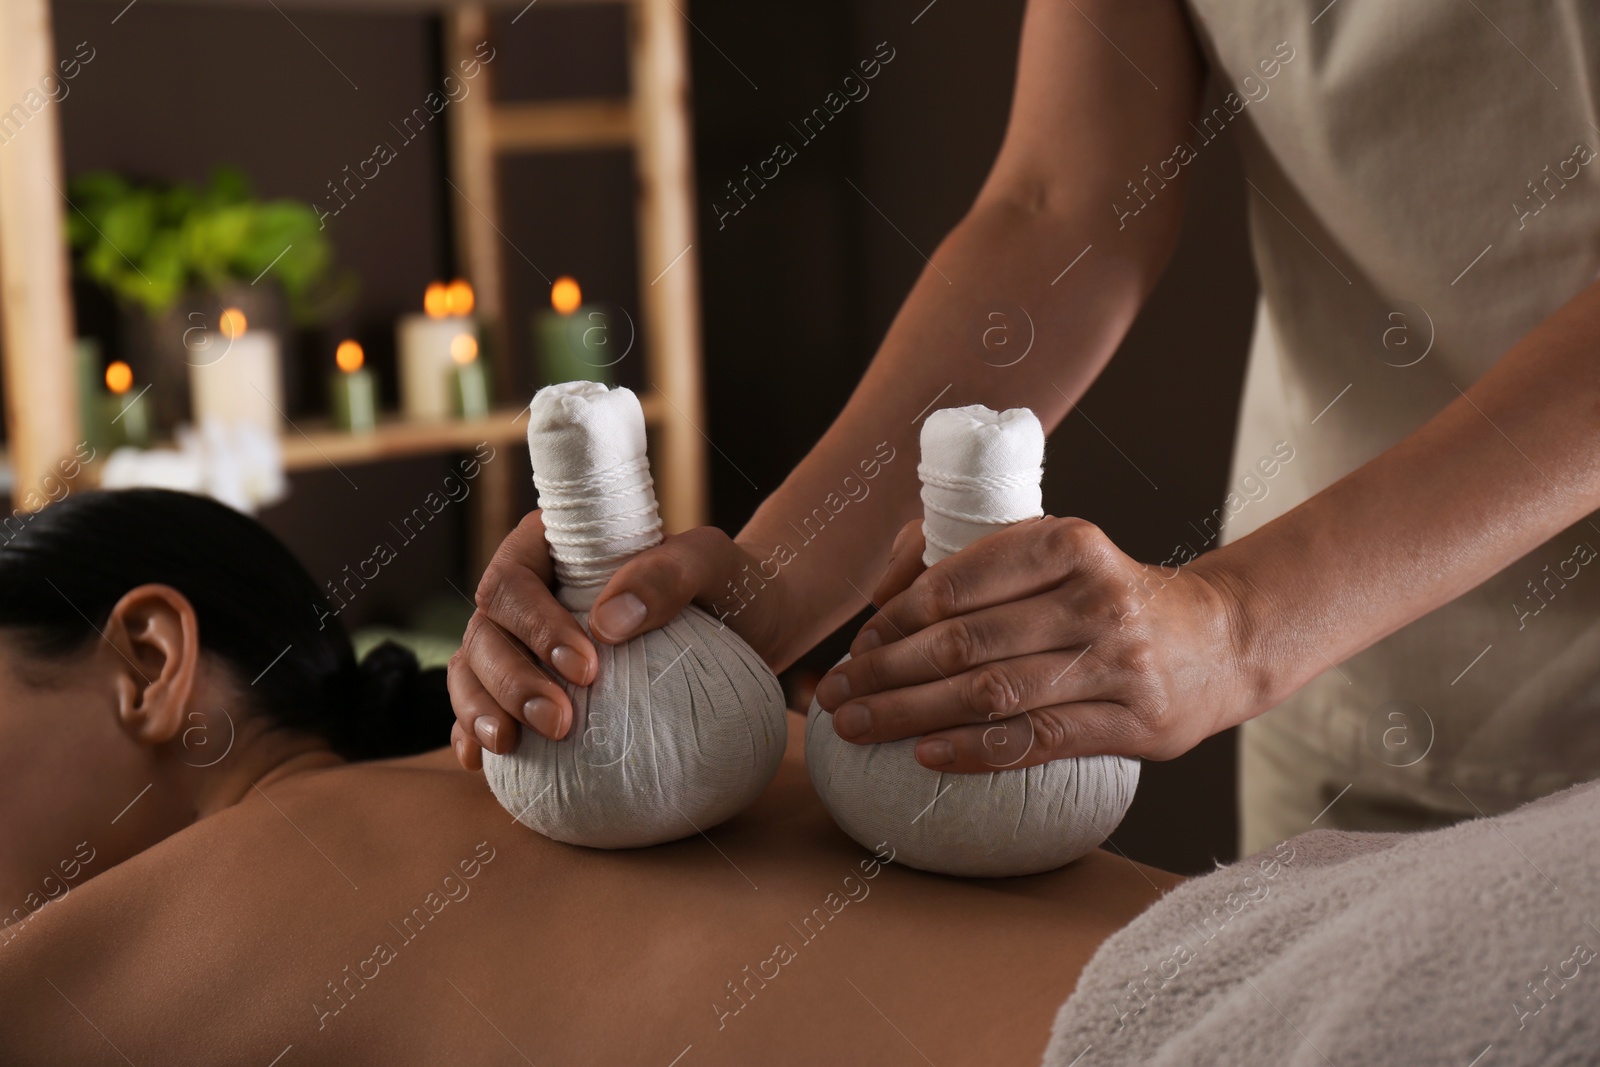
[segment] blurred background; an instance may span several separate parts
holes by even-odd
[[[464,217],[450,146],[472,113],[456,99],[427,121],[403,122],[446,82],[511,103],[625,98],[632,91],[627,4],[538,2],[494,8],[487,21],[493,56],[469,79],[451,61],[451,20],[420,3],[53,0],[53,57],[87,56],[53,108],[69,195],[111,204],[145,189],[188,188],[194,204],[301,205],[271,219],[322,260],[288,258],[268,268],[278,294],[254,312],[277,326],[283,369],[282,415],[295,425],[324,426],[331,405],[355,403],[343,341],[356,341],[380,410],[404,406],[398,319],[423,315],[427,287],[474,274],[458,249]],[[999,146],[1009,105],[1023,0],[896,0],[747,3],[678,0],[688,61],[694,255],[698,260],[706,515],[733,533],[821,434],[848,395],[931,251],[967,209]],[[1243,221],[1243,183],[1231,148],[1218,147],[1194,164],[1186,230],[1173,263],[1108,371],[1050,439],[1045,509],[1092,519],[1132,556],[1155,562],[1222,502],[1255,291]],[[604,307],[615,337],[638,342],[611,370],[616,381],[641,389],[652,382],[633,148],[620,144],[503,154],[496,164],[504,326],[479,333],[498,406],[521,403],[539,382],[555,278],[578,281],[584,307]],[[473,452],[474,435],[451,432],[432,450],[291,465],[283,497],[258,511],[320,581],[338,581]],[[1192,874],[1234,855],[1234,740],[1229,732],[1173,762],[1147,765],[1135,806],[1112,840],[1128,856]],[[349,627],[422,630],[447,639],[464,624],[485,537],[465,507],[443,507],[344,609]],[[94,341],[87,377],[125,361],[139,390],[153,319],[186,321],[183,298],[167,309],[134,309],[116,295],[116,261],[94,261],[96,234],[76,225],[71,311],[77,336]],[[759,161],[883,42],[894,50],[864,99],[849,105],[736,214],[719,219],[714,204],[733,205],[726,185]],[[525,452],[502,430],[496,463],[508,470],[500,506],[516,516],[535,506]],[[859,619],[792,670],[784,681],[797,698],[842,652]],[[38,132],[0,122],[0,157]],[[371,162],[378,141],[391,145],[390,159]]]

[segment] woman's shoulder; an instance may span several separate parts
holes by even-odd
[[[0,1003],[6,1004],[7,1025],[0,1028],[0,1062],[86,1063],[113,1044],[130,1057],[190,1048],[203,1033],[215,1038],[211,1021],[236,1015],[242,993],[252,997],[255,1019],[291,1019],[317,1030],[316,998],[340,972],[334,957],[371,948],[388,930],[384,920],[406,914],[412,902],[482,887],[484,868],[537,865],[541,838],[516,833],[478,775],[460,770],[447,750],[404,759],[355,764],[308,772],[249,790],[240,802],[201,820],[82,884],[35,914],[23,930],[0,947]],[[258,1050],[249,1034],[239,1034],[240,1052],[264,1051],[268,1063],[284,1046],[265,1033]]]

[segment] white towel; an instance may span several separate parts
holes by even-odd
[[[1600,1061],[1600,784],[1594,781],[1502,814],[1420,834],[1390,834],[1314,831],[1178,887],[1101,946],[1058,1015],[1044,1067],[1289,1064],[1316,1067],[1574,1065]]]
[[[285,498],[289,490],[278,436],[252,424],[205,419],[198,429],[180,427],[175,436],[176,449],[117,448],[106,461],[101,476],[102,489],[153,487],[208,495],[248,515]]]

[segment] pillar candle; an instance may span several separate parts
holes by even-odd
[[[283,414],[280,348],[277,336],[269,331],[249,330],[244,314],[236,309],[223,311],[220,323],[224,340],[221,352],[214,361],[201,366],[190,364],[190,377],[193,417],[197,424],[208,419],[229,423],[252,424],[272,434],[280,432]]]
[[[454,364],[451,353],[451,345],[458,337],[469,336],[476,340],[479,322],[470,313],[474,304],[470,287],[462,281],[447,286],[439,282],[429,286],[424,299],[424,313],[404,315],[399,322],[398,334],[401,410],[407,418],[418,420],[438,420],[450,417],[453,407],[452,389]]]
[[[608,383],[612,380],[609,329],[605,311],[597,306],[583,303],[581,289],[576,281],[564,275],[556,280],[551,289],[551,308],[537,313],[534,320],[534,331],[539,362],[538,376],[542,385],[574,381],[591,381]]]
[[[109,443],[106,410],[105,391],[102,385],[101,353],[98,342],[92,338],[77,338],[74,349],[76,363],[80,424],[80,432],[85,442],[98,451]]]
[[[451,373],[451,387],[454,415],[470,420],[485,418],[489,412],[489,393],[487,377],[483,363],[478,357],[479,351],[476,338],[470,335],[461,335],[452,342],[451,353],[453,365]]]
[[[335,359],[339,369],[330,378],[329,388],[333,422],[338,429],[357,434],[370,433],[376,426],[377,393],[376,378],[371,370],[364,368],[364,353],[360,345],[353,340],[346,340],[338,346]]]
[[[112,448],[123,446],[142,448],[149,444],[151,420],[149,406],[143,388],[135,390],[132,372],[127,363],[117,361],[108,366],[104,379],[110,395],[96,389],[95,394],[98,400],[97,431],[106,446]]]

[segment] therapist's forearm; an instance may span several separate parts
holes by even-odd
[[[1253,678],[1256,699],[1242,719],[1271,707],[1322,671],[1471,589],[1600,506],[1600,288],[1591,284],[1514,346],[1492,369],[1423,427],[1375,459],[1256,532],[1198,560],[1193,566],[1231,592],[1239,610],[1240,654]],[[1477,651],[1463,647],[1463,665]]]
[[[861,609],[886,563],[895,531],[920,514],[917,479],[919,416],[929,408],[981,403],[993,408],[1031,407],[1047,428],[1054,426],[1109,359],[1153,282],[1166,250],[1143,246],[1165,238],[1154,219],[1143,243],[1116,234],[1114,217],[1103,202],[1074,216],[1041,216],[1007,200],[982,203],[942,243],[891,328],[876,358],[836,422],[752,519],[737,539],[763,556],[782,542],[795,551],[781,572],[801,622],[774,660],[787,663]],[[1003,328],[985,349],[981,334],[993,325]],[[1081,262],[1061,276],[1075,255],[1092,245]],[[835,517],[825,505],[831,493],[834,506],[849,499]],[[1034,339],[1027,356],[1007,367],[1029,345],[1029,318]],[[830,519],[824,526],[812,517],[817,508]],[[845,496],[847,475],[856,498]]]
[[[1201,55],[1180,0],[1032,0],[1026,10],[1011,117],[999,156],[973,208],[936,250],[840,417],[741,533],[739,541],[761,561],[785,545],[794,555],[781,554],[786,635],[764,654],[782,667],[862,608],[885,566],[896,530],[919,514],[917,470],[920,417],[932,406],[1032,407],[1048,430],[1055,425],[1108,360],[1172,252],[1180,225],[1186,172],[1171,164],[1172,145],[1186,138],[1204,76]],[[819,510],[828,521],[814,539],[805,522]],[[845,478],[853,478],[856,499],[846,497]]]

